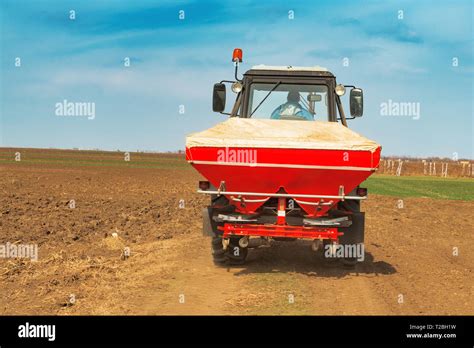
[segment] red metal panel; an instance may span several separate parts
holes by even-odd
[[[235,224],[225,223],[224,226],[217,227],[224,232],[222,237],[226,238],[232,236],[250,236],[273,237],[301,238],[314,239],[327,239],[337,241],[339,236],[344,234],[336,228],[312,227],[297,226],[279,225],[240,224]]]
[[[334,150],[282,149],[264,148],[252,149],[230,148],[226,149],[214,147],[194,147],[186,150],[186,159],[192,161],[203,161],[216,162],[220,159],[224,159],[226,163],[210,163],[206,164],[192,163],[195,168],[217,188],[223,180],[227,191],[252,192],[277,192],[281,187],[289,194],[339,195],[339,186],[344,186],[344,193],[347,194],[371,175],[372,171],[357,170],[357,168],[377,168],[380,160],[380,147],[373,154],[369,151]],[[256,161],[257,166],[240,166],[228,161],[230,157],[226,155],[222,158],[222,151],[232,151],[256,151],[256,155],[248,156]],[[319,206],[315,204],[321,200],[316,198],[300,199],[300,205],[309,216],[321,216],[326,214],[331,205]],[[237,211],[243,213],[253,213],[265,202],[236,202],[230,201],[236,207]],[[263,164],[325,166],[337,168],[292,168],[259,166]],[[332,201],[332,205],[336,204],[339,200],[329,199],[323,202]],[[257,198],[250,196],[243,196],[244,200]],[[346,170],[337,170],[343,166]],[[266,197],[257,197],[263,199]]]
[[[380,157],[380,146],[373,154],[369,151],[353,150],[300,149],[270,148],[242,148],[234,147],[230,148],[212,147],[194,147],[186,149],[186,160],[212,161],[235,162],[249,162],[254,159],[256,163],[278,163],[308,165],[343,166],[370,167],[372,166],[377,167]]]

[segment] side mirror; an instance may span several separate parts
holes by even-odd
[[[363,93],[362,89],[358,88],[352,88],[350,92],[350,112],[352,117],[361,117],[363,114]]]
[[[222,83],[216,83],[215,85],[214,83],[213,94],[213,102],[212,100],[213,107],[213,111],[216,112],[223,112],[225,108],[226,98],[226,86]]]

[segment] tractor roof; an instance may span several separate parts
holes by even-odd
[[[290,66],[269,66],[261,64],[262,65],[257,65],[252,67],[252,70],[269,70],[290,71],[328,71],[326,68],[318,66],[308,67],[304,67],[294,66],[296,67]]]
[[[335,76],[325,68],[318,66],[308,67],[278,66],[274,66],[258,65],[253,67],[244,74],[249,75],[275,75],[282,76],[280,75],[295,76],[325,76],[331,77]]]

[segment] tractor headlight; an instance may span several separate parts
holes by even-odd
[[[345,85],[339,84],[335,87],[335,91],[338,96],[343,96],[345,94],[345,90],[346,90],[344,86]]]
[[[235,93],[240,93],[242,89],[242,84],[239,82],[234,82],[231,87],[231,90]]]

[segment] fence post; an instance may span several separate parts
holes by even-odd
[[[448,163],[443,163],[442,161],[441,173],[441,177],[445,177],[445,178],[447,177],[448,167]]]
[[[396,171],[396,176],[400,176],[401,174],[403,161],[400,158],[399,161],[398,167]]]

